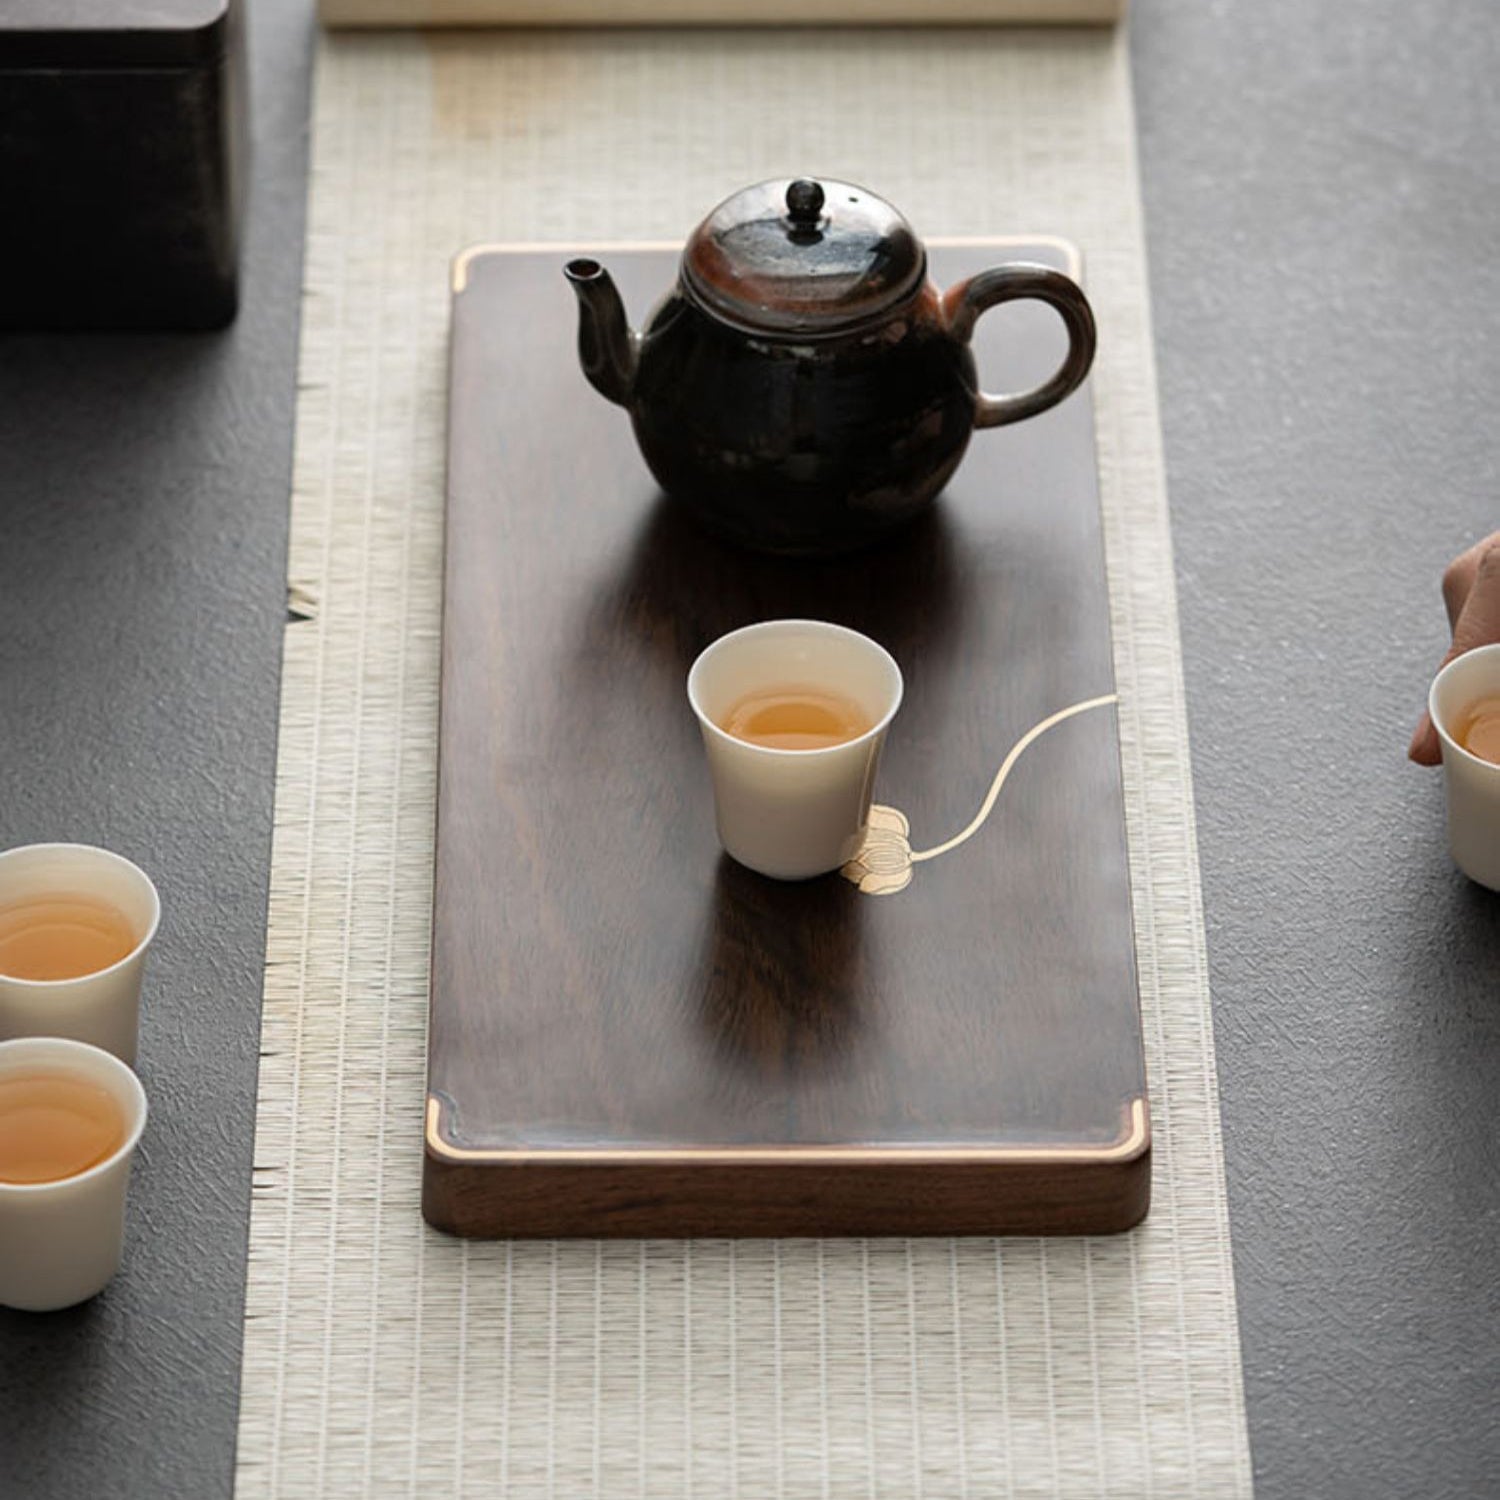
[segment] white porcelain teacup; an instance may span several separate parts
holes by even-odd
[[[133,1156],[147,1118],[145,1092],[132,1070],[111,1053],[79,1041],[52,1037],[31,1037],[0,1043],[0,1084],[59,1078],[102,1091],[114,1105],[119,1127],[104,1155],[81,1170],[44,1180],[22,1181],[0,1179],[0,1305],[31,1311],[50,1311],[79,1303],[98,1293],[114,1275],[121,1261],[128,1180]],[[35,1114],[12,1119],[0,1109],[0,1130],[35,1128]],[[60,1116],[55,1107],[47,1118],[55,1122]]]
[[[131,861],[111,851],[89,845],[56,843],[27,845],[0,852],[0,911],[14,909],[14,904],[59,899],[99,903],[129,934],[120,943],[117,957],[98,968],[72,972],[63,977],[37,978],[8,972],[0,961],[0,1041],[29,1036],[63,1036],[104,1048],[132,1066],[136,1059],[140,994],[147,953],[159,925],[161,910],[158,894],[150,878]]]
[[[1471,879],[1492,890],[1500,891],[1500,767],[1469,752],[1459,742],[1460,718],[1479,698],[1500,694],[1500,644],[1491,644],[1467,652],[1446,665],[1434,679],[1429,696],[1429,713],[1441,741],[1446,797],[1449,846],[1455,863]]]
[[[876,771],[886,732],[902,700],[903,682],[897,663],[882,647],[859,632],[827,622],[790,619],[755,624],[720,637],[697,658],[688,676],[688,696],[701,728],[712,774],[720,842],[733,859],[762,874],[782,880],[802,880],[838,869],[858,851],[864,839]],[[734,706],[750,694],[791,684],[839,695],[857,705],[865,729],[849,740],[815,749],[772,748],[736,737],[722,726]]]

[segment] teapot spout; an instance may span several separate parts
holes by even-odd
[[[583,258],[570,261],[563,270],[579,301],[579,355],[583,370],[590,383],[612,403],[627,405],[634,387],[638,357],[638,336],[629,326],[621,297],[610,275],[596,260]]]

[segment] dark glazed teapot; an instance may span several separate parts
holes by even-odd
[[[1088,374],[1095,348],[1095,326],[1088,300],[1073,279],[1044,266],[1018,263],[983,271],[940,294],[928,278],[926,252],[906,220],[888,203],[857,185],[800,179],[764,182],[725,199],[693,232],[682,255],[678,283],[654,309],[643,332],[630,329],[619,293],[607,271],[593,259],[575,259],[564,268],[580,304],[579,352],[585,374],[599,392],[629,410],[641,452],[660,486],[716,532],[749,548],[791,555],[833,554],[868,544],[919,514],[953,475],[975,427],[1001,426],[1044,411],[1071,393]],[[1031,392],[995,397],[980,391],[969,343],[976,318],[994,304],[1022,298],[1037,298],[1057,308],[1069,332],[1069,354],[1052,378]]]

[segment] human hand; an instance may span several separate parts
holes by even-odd
[[[1453,560],[1443,574],[1442,589],[1452,633],[1452,645],[1438,668],[1478,646],[1500,642],[1500,531],[1495,532]],[[1441,761],[1440,741],[1428,713],[1424,711],[1409,746],[1408,758],[1421,765],[1438,765]]]

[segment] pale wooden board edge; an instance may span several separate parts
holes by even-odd
[[[328,27],[442,26],[625,26],[649,24],[714,25],[810,25],[839,24],[926,25],[1007,24],[1113,25],[1123,17],[1127,0],[735,0],[733,0],[319,0],[319,18]]]

